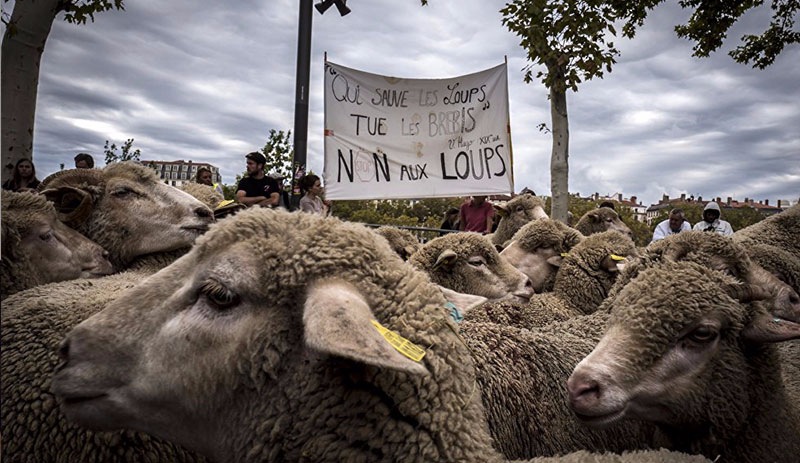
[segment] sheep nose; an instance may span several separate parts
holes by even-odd
[[[535,294],[535,290],[533,286],[532,282],[530,278],[526,276],[524,282],[524,286],[522,290],[514,294],[525,299],[529,299]]]
[[[575,411],[580,413],[596,406],[601,397],[602,391],[599,383],[595,380],[591,378],[585,378],[580,376],[572,375],[567,382],[567,388],[570,404]]]

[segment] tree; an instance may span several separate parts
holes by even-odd
[[[132,145],[135,139],[131,138],[126,140],[121,146],[121,151],[118,155],[116,143],[109,146],[109,141],[106,139],[104,149],[106,164],[107,165],[114,162],[131,161],[139,161],[140,157],[140,150],[131,151]]]
[[[579,0],[511,0],[501,11],[503,24],[522,39],[520,44],[527,52],[527,57],[530,63],[525,69],[524,81],[529,84],[533,79],[534,67],[543,67],[535,75],[549,91],[551,115],[552,148],[550,169],[551,173],[552,218],[566,222],[569,203],[568,179],[569,131],[566,90],[577,91],[578,85],[585,80],[603,76],[605,71],[611,72],[611,67],[619,53],[612,42],[606,42],[607,35],[617,35],[613,24],[618,18],[616,11],[607,2]]]
[[[693,56],[706,57],[720,48],[731,26],[735,23],[747,12],[764,4],[764,0],[680,0],[680,5],[685,9],[695,9],[687,23],[674,27],[678,36],[694,41]],[[771,0],[772,17],[769,26],[761,35],[745,35],[741,37],[742,44],[727,53],[738,63],[751,64],[755,68],[763,69],[771,65],[786,46],[795,43],[800,43],[800,32],[793,30],[796,15],[800,8],[800,0]],[[636,27],[642,26],[648,11],[665,0],[618,0],[613,2],[620,15],[629,19],[623,27],[623,34],[627,37],[634,37]]]
[[[2,174],[3,181],[12,174],[14,166],[19,159],[24,158],[32,159],[33,134],[39,78],[40,62],[53,22],[58,14],[65,12],[64,18],[68,23],[85,24],[88,18],[94,22],[94,13],[115,9],[123,9],[123,0],[16,0],[10,18],[4,10],[2,20],[6,27],[2,45],[2,76],[0,81],[2,106],[0,110],[0,119],[2,123],[1,148],[3,169]]]
[[[292,173],[292,163],[294,154],[294,150],[291,135],[291,131],[284,132],[283,130],[278,131],[272,128],[269,133],[269,138],[261,152],[266,158],[265,170],[269,173],[274,172],[283,175],[287,178],[291,179]]]

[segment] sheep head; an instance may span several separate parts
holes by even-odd
[[[211,210],[196,199],[178,189],[162,183],[151,169],[132,162],[113,163],[103,169],[75,169],[58,172],[46,178],[39,188],[55,205],[64,220],[80,232],[109,251],[112,263],[119,267],[125,267],[136,258],[143,255],[168,251],[191,246],[196,238],[207,230],[208,226],[214,219]]]
[[[753,301],[766,296],[759,288],[751,288],[731,277],[691,262],[671,262],[645,270],[621,290],[611,309],[611,317],[607,331],[595,349],[576,366],[567,384],[571,406],[579,418],[589,425],[604,426],[623,418],[644,419],[665,426],[692,429],[710,424],[721,429],[740,426],[748,414],[735,411],[716,416],[719,407],[748,407],[749,370],[760,367],[774,369],[762,356],[769,354],[759,349],[749,350],[748,345],[783,341],[800,337],[800,312],[795,311],[789,319],[769,319],[766,305]],[[786,328],[771,329],[774,324]]]
[[[583,239],[583,234],[561,222],[547,218],[529,222],[520,229],[514,236],[510,244],[500,253],[508,262],[530,278],[534,289],[538,293],[552,291],[556,274],[562,262],[562,255],[567,253]]]
[[[458,292],[486,297],[490,300],[509,298],[526,302],[534,292],[529,278],[505,260],[497,251],[489,240],[479,234],[463,232],[461,233],[451,233],[434,239],[423,245],[421,249],[411,256],[408,262],[417,268],[428,273],[434,283]]]
[[[800,297],[792,286],[766,270],[749,257],[745,243],[739,243],[730,237],[698,231],[690,231],[671,236],[650,245],[646,248],[644,263],[664,261],[685,261],[694,262],[732,276],[743,282],[759,287],[765,292],[771,294],[770,303],[776,313],[789,313],[800,310]],[[635,274],[635,268],[632,273],[628,274],[625,279]]]
[[[622,233],[632,238],[633,234],[629,227],[621,220],[615,210],[605,207],[601,207],[586,212],[580,219],[575,226],[576,229],[586,236],[596,233],[612,230]]]
[[[448,432],[451,420],[467,420],[472,425],[455,424],[454,429],[469,429],[470,437],[459,442],[471,445],[473,440],[491,448],[479,395],[469,395],[475,385],[471,359],[445,309],[445,298],[423,273],[402,262],[385,241],[361,225],[310,215],[253,207],[212,226],[188,254],[109,304],[105,309],[74,328],[60,349],[63,362],[53,380],[53,389],[69,419],[95,429],[132,428],[162,437],[221,461],[341,461],[370,460],[369,455],[420,454],[419,460],[451,460],[439,452]],[[342,432],[343,451],[355,453],[331,455],[330,438]],[[443,403],[457,404],[449,414],[427,413]],[[444,444],[458,452],[462,446],[452,442]]]
[[[2,292],[3,297],[17,291],[41,284],[80,278],[93,278],[112,273],[114,269],[107,258],[108,253],[101,247],[59,221],[54,206],[39,194],[4,192],[2,198],[2,273],[3,277]]]
[[[498,245],[503,245],[514,236],[517,231],[526,224],[537,219],[546,219],[548,216],[544,209],[545,204],[542,199],[528,194],[524,194],[515,197],[503,205],[497,204],[493,204],[495,211],[501,218],[496,230],[492,237],[492,242]]]

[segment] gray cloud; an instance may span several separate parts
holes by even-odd
[[[298,6],[291,0],[210,2],[140,0],[126,3],[126,11],[99,13],[94,23],[78,26],[56,21],[42,61],[33,156],[41,177],[71,163],[76,151],[91,151],[99,162],[105,139],[118,144],[131,137],[144,158],[207,161],[219,166],[227,183],[244,169],[243,154],[263,146],[271,129],[293,129]],[[634,40],[614,38],[622,53],[610,74],[581,85],[578,92],[568,94],[570,129],[570,192],[635,195],[647,203],[658,201],[663,193],[761,199],[796,198],[800,192],[800,94],[800,48],[790,46],[770,69],[761,71],[736,63],[726,55],[742,34],[758,32],[768,23],[768,10],[749,14],[731,32],[722,50],[706,59],[691,58],[691,43],[677,38],[671,28],[689,16],[674,4],[658,7]],[[549,194],[550,136],[536,129],[541,122],[550,125],[547,91],[538,81],[526,85],[522,80],[526,60],[517,38],[500,24],[502,1],[463,0],[455,3],[437,0],[422,8],[416,0],[350,0],[351,14],[340,18],[334,7],[323,16],[314,11],[308,147],[308,167],[320,173],[323,163],[323,109],[322,78],[323,52],[333,62],[365,71],[401,77],[440,78],[475,72],[498,64],[507,56],[516,188],[529,187],[541,194]]]

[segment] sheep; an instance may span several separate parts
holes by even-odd
[[[788,209],[738,231],[733,234],[733,240],[745,247],[751,258],[775,275],[792,286],[796,291],[800,292],[800,238],[800,205],[795,205]]]
[[[513,299],[524,302],[534,294],[530,279],[500,256],[489,240],[477,233],[451,233],[434,239],[426,243],[407,260],[410,264],[427,273],[434,283],[458,292],[482,296],[490,300]]]
[[[744,228],[734,233],[733,238],[739,242],[745,242],[760,243],[775,246],[791,253],[796,259],[800,259],[800,203],[795,205],[777,214],[771,216],[759,222]]]
[[[800,338],[800,310],[777,312],[769,305],[750,300],[767,296],[742,285],[732,277],[692,262],[666,262],[641,272],[621,290],[615,299],[607,332],[592,353],[578,364],[567,383],[571,405],[577,417],[589,425],[602,426],[628,418],[646,419],[657,426],[657,438],[665,447],[732,462],[794,462],[800,454],[800,417],[781,380],[777,354],[772,343]]]
[[[784,302],[771,305],[778,314],[800,309],[790,303],[792,297],[785,297],[787,288],[777,283],[748,260],[744,251],[729,238],[700,232],[688,232],[668,239],[647,249],[645,255],[630,259],[609,291],[607,282],[603,290],[610,293],[594,314],[575,317],[561,323],[528,309],[543,295],[535,295],[528,305],[503,303],[485,304],[467,314],[460,330],[475,359],[485,407],[491,431],[499,449],[507,456],[517,458],[568,451],[583,447],[593,450],[616,450],[654,444],[646,439],[648,429],[640,423],[630,429],[620,425],[604,433],[587,432],[571,420],[567,400],[562,385],[579,359],[591,352],[605,331],[614,295],[644,269],[654,266],[671,265],[673,259],[691,260],[701,265],[720,270],[754,286],[776,300]],[[574,260],[593,241],[607,235],[632,245],[625,236],[612,232],[589,236],[572,251]],[[575,264],[568,258],[559,272]],[[488,321],[514,326],[498,326],[483,322]],[[582,283],[577,288],[589,288],[590,284]],[[581,272],[574,272],[577,281]]]
[[[633,235],[630,229],[620,218],[615,210],[607,207],[599,207],[585,213],[576,224],[574,228],[581,232],[585,236],[609,230],[614,230],[632,237]]]
[[[13,293],[42,284],[79,278],[92,278],[113,273],[114,269],[107,258],[108,253],[100,246],[60,222],[53,205],[39,194],[9,192],[3,192],[2,199],[2,260],[0,267],[0,298],[4,298]]]
[[[584,238],[581,233],[557,220],[547,218],[531,221],[515,233],[509,244],[503,250],[501,254],[508,262],[528,276],[531,280],[535,292],[540,293],[552,291],[557,271],[561,264],[562,255],[567,253]]]
[[[210,209],[213,210],[217,208],[224,199],[224,197],[216,190],[211,186],[194,182],[188,182],[181,186],[180,189],[197,199],[204,204]]]
[[[188,194],[161,182],[153,170],[133,162],[112,163],[103,169],[74,169],[57,172],[44,179],[39,187],[40,193],[55,203],[60,219],[108,251],[111,263],[118,269],[124,268],[138,256],[191,246],[197,236],[203,233],[214,219],[210,209]]]
[[[204,458],[162,440],[141,433],[129,431],[107,432],[90,432],[67,422],[50,389],[51,374],[59,364],[58,347],[66,334],[80,322],[99,311],[119,294],[133,287],[147,275],[132,269],[95,280],[81,279],[43,285],[12,295],[4,301],[2,315],[0,371],[3,380],[0,384],[2,400],[0,404],[0,426],[3,439],[3,460],[17,463],[63,462],[76,463],[102,462],[107,463],[148,462],[205,462]]]
[[[746,283],[760,287],[772,295],[772,303],[779,310],[794,310],[800,306],[800,297],[793,288],[770,273],[749,257],[747,245],[729,237],[698,231],[692,231],[670,236],[666,239],[651,243],[645,250],[643,258],[629,266],[621,275],[611,293],[622,287],[642,269],[651,267],[665,261],[691,261],[731,275]]]
[[[389,226],[382,226],[373,230],[378,234],[387,240],[390,246],[404,261],[421,248],[420,242],[414,234],[407,230]]]
[[[539,219],[548,218],[548,216],[544,209],[545,205],[544,201],[540,198],[529,194],[523,194],[513,198],[504,205],[494,205],[495,211],[500,217],[500,221],[497,228],[491,236],[491,240],[495,245],[504,246],[514,235],[519,229],[529,222]]]
[[[553,292],[533,295],[526,304],[518,305],[502,304],[484,304],[466,315],[466,319],[515,325],[524,328],[528,328],[545,325],[551,322],[563,321],[573,317],[592,313],[600,306],[614,283],[617,275],[629,258],[637,256],[636,246],[629,237],[615,231],[608,231],[587,237],[577,244],[563,260],[556,275]]]
[[[57,346],[69,330],[135,285],[187,252],[195,237],[213,219],[205,214],[206,208],[195,200],[185,200],[183,192],[160,184],[152,189],[165,195],[162,199],[148,189],[150,174],[134,164],[124,164],[111,170],[113,174],[104,187],[111,199],[97,204],[96,211],[115,206],[122,208],[122,212],[132,213],[141,208],[141,204],[155,204],[163,215],[170,206],[177,209],[169,214],[183,218],[191,230],[165,228],[173,236],[150,244],[151,253],[137,256],[135,251],[126,254],[127,271],[95,280],[76,280],[39,286],[15,294],[3,301],[2,336],[3,355],[0,359],[0,370],[3,378],[14,378],[2,383],[2,435],[15,437],[6,440],[4,448],[5,456],[12,461],[98,461],[123,463],[129,461],[164,461],[167,454],[171,460],[187,462],[204,461],[200,457],[170,444],[131,432],[91,433],[68,424],[49,390],[49,375],[58,363]],[[62,185],[50,194],[60,193],[62,203],[70,205],[69,193],[86,201],[97,188],[85,184],[74,188]],[[131,219],[124,214],[108,211],[95,219],[110,228],[128,227]],[[132,231],[144,233],[141,237],[128,235],[127,240],[133,241],[145,239],[153,233],[146,227],[138,229],[130,227]],[[132,198],[120,188],[143,192],[141,197]],[[176,207],[180,202],[197,208],[197,212]],[[128,243],[120,242],[115,248],[121,256]],[[138,183],[131,184],[130,175],[140,176]],[[165,201],[173,196],[173,202]]]
[[[557,455],[579,450],[620,452],[624,450],[642,449],[650,447],[654,430],[650,425],[625,425],[603,430],[588,429],[572,416],[564,384],[577,363],[595,347],[596,340],[552,329],[527,329],[465,319],[459,326],[460,333],[472,356],[486,416],[496,449],[509,459],[517,459]]]
[[[473,361],[443,309],[445,299],[424,273],[404,263],[384,241],[361,225],[312,215],[251,208],[213,226],[188,254],[138,286],[74,329],[59,349],[63,360],[54,377],[52,387],[69,419],[94,429],[135,428],[186,446],[219,462],[306,461],[500,462],[504,459],[493,449],[475,382]],[[539,462],[632,461],[645,457],[702,462],[695,457],[663,452],[601,456],[582,453]]]

